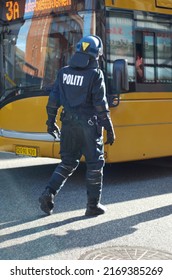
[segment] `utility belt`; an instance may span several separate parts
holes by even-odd
[[[69,121],[70,122],[74,122],[87,123],[91,126],[95,125],[97,122],[97,117],[96,115],[88,116],[90,115],[77,114],[76,112],[72,112],[63,110],[61,113],[60,117],[60,121],[65,122]]]

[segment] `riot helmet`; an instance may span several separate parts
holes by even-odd
[[[94,35],[84,36],[77,44],[76,47],[76,52],[79,52],[86,53],[91,56],[97,59],[103,54],[103,46],[102,41],[98,36]]]
[[[95,65],[97,68],[99,56],[103,55],[103,46],[102,41],[98,36],[94,35],[89,35],[80,39],[76,46],[76,51],[70,61],[70,66],[75,67],[84,68],[88,66],[90,59],[95,61]]]

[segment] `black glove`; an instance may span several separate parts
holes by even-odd
[[[104,127],[105,131],[106,129],[107,137],[107,142],[106,140],[105,144],[109,144],[112,145],[114,143],[115,139],[115,133],[113,127],[113,126],[109,113],[104,112],[106,113],[100,114],[98,116],[98,122],[100,126]]]
[[[46,122],[47,126],[47,132],[51,135],[56,139],[56,138],[60,138],[61,132],[60,134],[60,130],[56,123],[49,123],[48,121]]]
[[[113,130],[112,128],[112,130],[108,130],[106,131],[107,141],[106,140],[105,145],[109,144],[112,145],[114,143],[115,139],[115,134]]]

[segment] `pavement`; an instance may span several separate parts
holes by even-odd
[[[0,230],[0,260],[54,260],[105,259],[172,259],[172,162],[171,158],[148,161],[107,165],[104,170],[104,185],[102,199],[102,203],[106,205],[108,209],[107,214],[91,218],[85,217],[86,197],[86,192],[84,180],[85,172],[85,165],[81,164],[79,168],[70,179],[56,198],[54,214],[50,216],[44,215],[39,208],[38,198],[58,162],[54,159],[40,158],[31,158],[19,157],[12,154],[0,153],[0,203],[1,207]]]

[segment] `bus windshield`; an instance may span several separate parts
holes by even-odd
[[[91,23],[87,22],[90,17],[91,11],[86,11],[84,12],[80,12],[76,14],[72,13],[71,14],[67,13],[56,17],[54,16],[48,16],[40,18],[34,18],[8,25],[9,26],[4,26],[2,33],[3,65],[3,75],[4,79],[2,83],[4,95],[8,95],[15,88],[20,88],[32,86],[39,88],[52,84],[56,78],[57,72],[61,67],[67,64],[72,54],[74,53],[76,44],[85,33],[90,33]]]

